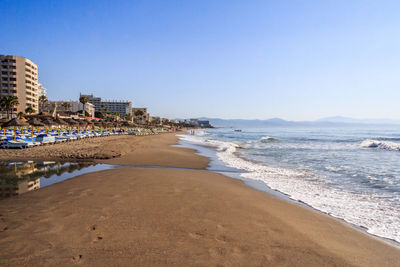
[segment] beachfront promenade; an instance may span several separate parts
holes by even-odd
[[[143,266],[166,265],[190,266],[195,265],[208,266],[212,265],[229,266],[397,266],[400,261],[399,249],[359,231],[340,221],[298,205],[284,201],[265,193],[245,186],[241,181],[203,170],[208,166],[209,160],[196,154],[190,149],[170,146],[177,143],[178,139],[173,133],[140,137],[127,135],[87,139],[69,143],[62,143],[52,146],[42,146],[21,150],[0,150],[0,159],[5,160],[15,157],[22,160],[58,157],[63,153],[72,160],[81,158],[83,152],[90,153],[85,157],[100,163],[129,166],[159,166],[159,169],[133,168],[119,168],[87,174],[18,196],[0,201],[0,266],[35,266],[80,264],[90,266]],[[99,154],[108,156],[99,159]]]

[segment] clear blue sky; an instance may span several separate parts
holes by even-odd
[[[263,118],[279,117],[291,120],[307,120],[339,115],[360,118],[385,118],[400,119],[400,1],[350,1],[346,0],[290,1],[235,1],[231,0],[191,1],[83,1],[1,0],[0,5],[0,54],[23,55],[39,65],[39,79],[48,90],[48,98],[56,100],[78,99],[79,93],[92,93],[105,99],[127,99],[133,101],[134,106],[147,106],[152,114],[170,117],[194,117],[203,116],[227,118]]]

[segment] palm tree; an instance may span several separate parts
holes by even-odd
[[[46,96],[45,95],[41,95],[39,98],[40,106],[41,111],[43,111],[43,107],[46,102],[48,102],[48,100]]]
[[[79,99],[80,103],[84,104],[83,105],[83,117],[85,114],[85,107],[87,102],[88,104],[88,98],[85,96],[81,95]]]
[[[8,96],[4,96],[0,101],[0,106],[4,109],[6,109],[7,113],[7,118],[9,118],[10,110],[12,115],[14,108],[19,105],[18,97],[13,95],[6,95]]]
[[[31,104],[27,104],[27,108],[25,110],[26,115],[27,114],[31,114],[35,112],[36,111],[32,108]]]

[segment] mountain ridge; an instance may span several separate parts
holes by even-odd
[[[261,120],[262,119],[224,119],[218,118],[200,117],[196,119],[203,120],[208,120],[215,127],[254,127],[277,126],[347,126],[358,125],[362,126],[369,125],[400,125],[400,120],[384,119],[359,119],[347,117],[339,116],[335,116],[331,117],[327,117],[312,121],[291,121],[280,118],[273,118]]]

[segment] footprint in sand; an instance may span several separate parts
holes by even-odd
[[[77,256],[72,257],[73,262],[76,264],[80,263],[82,261],[83,257],[84,256],[80,254]]]
[[[199,239],[203,237],[205,235],[199,232],[194,232],[196,233],[189,233],[189,236],[194,239]]]
[[[98,241],[103,240],[103,237],[98,235],[97,236],[93,241],[93,242],[97,242]],[[96,225],[92,225],[90,228],[91,231],[95,231],[97,228],[97,226]]]

